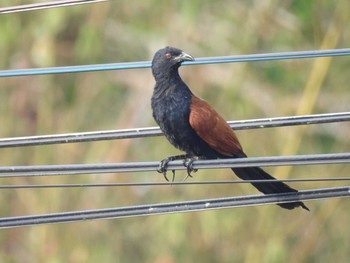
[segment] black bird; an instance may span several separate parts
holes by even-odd
[[[153,112],[153,116],[168,140],[177,148],[187,153],[179,157],[189,160],[187,164],[189,176],[192,168],[191,164],[194,158],[216,159],[219,158],[243,158],[248,157],[243,151],[237,137],[234,132],[223,118],[205,101],[195,96],[181,78],[179,74],[178,69],[183,61],[191,61],[195,59],[190,55],[177,48],[171,47],[166,47],[157,51],[154,56],[152,63],[152,72],[155,79],[156,83],[151,101]],[[259,167],[249,167],[247,168],[232,168],[235,174],[243,180],[253,180],[276,179]],[[261,192],[265,194],[297,192],[298,191],[281,182],[273,182],[269,183],[253,183],[251,184]],[[281,203],[277,205],[287,209],[292,209],[300,206],[305,209],[309,210],[303,202],[297,201],[298,202]],[[160,167],[162,172],[166,173],[166,166],[168,161],[176,159],[176,156],[164,159],[161,163]]]

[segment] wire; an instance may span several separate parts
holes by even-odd
[[[350,177],[338,177],[336,178],[317,178],[295,179],[281,179],[274,180],[270,179],[262,180],[244,180],[206,181],[191,181],[169,182],[144,182],[122,183],[100,183],[88,184],[84,183],[78,184],[33,184],[21,185],[17,184],[9,185],[0,185],[0,189],[24,189],[47,188],[86,188],[109,187],[143,187],[158,186],[189,185],[207,185],[230,184],[236,184],[259,183],[273,183],[284,182],[288,183],[305,182],[321,182],[350,181]]]
[[[99,131],[93,132],[69,133],[65,134],[45,135],[21,137],[9,138],[0,138],[0,148],[31,146],[54,144],[71,143],[106,140],[121,139],[127,139],[144,137],[161,136],[162,133],[159,127],[150,127],[148,128],[141,128],[122,130]],[[237,130],[248,129],[265,128],[287,126],[298,125],[315,124],[350,121],[350,112],[340,112],[342,113],[320,114],[299,116],[295,116],[272,118],[255,119],[251,120],[233,121],[228,122],[233,129]]]
[[[56,1],[40,3],[31,4],[15,6],[0,8],[0,14],[5,14],[21,12],[26,11],[33,11],[37,10],[53,8],[60,7],[70,6],[84,4],[101,2],[110,1],[108,0],[59,0],[61,1]]]
[[[0,178],[13,177],[49,176],[86,174],[109,173],[136,172],[157,171],[159,167],[159,162],[131,162],[127,163],[111,163],[89,164],[48,165],[34,166],[4,166],[0,167]],[[328,164],[350,163],[350,153],[336,153],[332,154],[319,154],[307,155],[285,156],[258,157],[225,159],[205,160],[195,160],[193,163],[193,169],[206,169],[223,168],[244,167],[267,166],[303,165]],[[182,161],[170,161],[168,167],[168,171],[175,170],[183,170],[187,168],[184,166]]]
[[[307,190],[294,193],[285,193],[265,195],[253,195],[179,202],[132,206],[37,215],[0,218],[0,228],[5,228],[101,219],[129,217],[184,212],[273,204],[299,201],[324,199],[350,196],[350,187],[338,187]],[[0,167],[0,178],[11,177],[44,176],[78,174],[156,171],[159,166],[159,162],[136,162],[132,163],[90,164],[26,166],[7,166]],[[327,164],[350,163],[350,153],[337,153],[335,154],[322,154],[291,156],[280,156],[211,160],[198,160],[193,163],[193,169],[206,169],[240,167]],[[163,135],[158,127],[151,127],[138,129],[61,134],[0,139],[0,148],[78,142],[158,136]],[[343,56],[350,55],[350,48],[340,49],[287,52],[232,56],[210,57],[199,58],[194,61],[184,63],[184,65],[193,65],[277,60]],[[317,178],[274,180],[247,180],[192,182],[175,182],[171,183],[147,182],[120,183],[82,184],[49,184],[27,185],[0,185],[0,189],[49,188],[141,186],[182,185],[205,184],[221,184],[282,182],[349,181],[350,177],[342,178]],[[229,122],[230,126],[236,130],[247,129],[348,121],[350,120],[350,111],[341,113],[310,115],[306,116],[274,118]],[[151,61],[132,62],[89,65],[43,68],[0,70],[0,77],[24,76],[33,75],[71,73],[110,70],[120,70],[146,68],[151,68]],[[64,0],[60,1],[0,8],[0,14],[19,12],[90,3],[103,2],[109,0]],[[169,163],[168,170],[179,170],[186,169],[181,161],[174,161]]]
[[[324,57],[345,56],[350,55],[350,48],[345,48],[343,49],[317,50],[305,51],[270,53],[261,54],[243,55],[229,56],[207,57],[199,58],[194,61],[183,62],[183,65],[197,65],[206,64],[229,63],[261,61],[281,60]],[[74,66],[55,67],[43,68],[22,69],[0,70],[0,77],[26,76],[30,75],[57,74],[68,73],[89,72],[93,71],[116,70],[138,69],[143,68],[151,68],[151,61],[141,61],[139,62],[128,62],[104,64],[98,64]]]
[[[263,195],[238,196],[234,197],[209,199],[168,203],[130,206],[102,209],[87,210],[67,212],[56,213],[37,215],[9,217],[0,218],[0,228],[7,228],[48,224],[73,222],[80,221],[103,219],[122,218],[129,217],[164,214],[184,212],[202,211],[227,208],[253,206],[259,205],[285,203],[290,202],[346,197],[350,196],[350,187],[337,187],[335,188],[325,188],[300,191],[295,193],[286,193]]]

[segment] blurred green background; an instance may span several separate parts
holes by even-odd
[[[340,48],[349,47],[350,39],[349,20],[350,2],[346,1],[279,1],[275,0],[257,1],[198,1],[131,1],[121,0],[94,4],[4,15],[0,15],[0,69],[28,68],[150,60],[156,50],[167,45],[179,47],[196,57]],[[0,262],[155,262],[159,263],[192,262],[348,262],[350,255],[349,199],[335,199],[307,203],[312,212],[300,210],[287,211],[272,205],[255,207],[111,220],[104,220],[0,230]],[[151,115],[150,100],[154,84],[150,69],[6,78],[0,78],[0,137],[8,137],[155,126]],[[206,99],[228,120],[349,111],[350,57],[327,58],[182,67],[181,74],[196,94]],[[185,186],[58,189],[1,190],[1,217],[25,215],[219,197],[258,193],[251,185]],[[148,161],[160,160],[167,156],[178,153],[163,137],[141,139],[6,149],[1,149],[0,165],[26,165]],[[251,156],[284,155],[345,152],[350,150],[350,123],[338,123],[298,127],[262,129],[237,132],[246,153]],[[68,176],[63,177],[2,179],[2,184],[89,183],[151,181],[164,181],[162,174],[148,173]],[[320,165],[312,166],[266,168],[278,178],[308,178],[349,176],[349,165]],[[227,180],[235,177],[227,170],[205,170],[196,172],[194,180]],[[316,183],[293,183],[294,188],[307,189],[345,185],[338,182]],[[0,7],[30,3],[31,1],[2,1]],[[185,172],[177,172],[177,181],[185,177]]]

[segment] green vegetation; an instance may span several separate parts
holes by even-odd
[[[195,57],[350,47],[349,21],[350,4],[346,1],[229,1],[225,0],[209,1],[121,1],[4,15],[0,15],[0,69],[7,69],[150,60],[156,50],[166,45],[178,46]],[[46,262],[51,263],[110,262],[346,262],[350,259],[349,222],[348,199],[308,202],[310,213],[301,210],[285,211],[276,206],[266,206],[158,216],[96,221],[0,230],[0,262]],[[0,78],[0,137],[7,137],[154,126],[150,106],[150,98],[154,83],[150,69],[118,71],[8,78]],[[195,66],[181,69],[183,77],[198,95],[209,100],[227,120],[349,111],[349,57]],[[250,185],[186,186],[171,186],[142,188],[57,189],[1,190],[1,217],[185,200],[258,193]],[[158,160],[178,152],[163,138],[155,138],[7,149],[1,149],[0,165],[25,165],[146,161]],[[238,133],[247,155],[258,156],[344,152],[350,149],[350,127],[347,123],[314,126],[251,130]],[[63,177],[2,179],[2,184],[131,182],[138,180],[147,181],[164,181],[162,175],[149,173],[67,176]],[[277,178],[305,178],[349,176],[349,165],[312,166],[267,168]],[[224,170],[197,171],[193,180],[233,179],[231,172]],[[294,188],[305,189],[342,185],[342,183],[293,183]],[[29,1],[2,1],[1,6],[27,3]],[[177,172],[177,181],[185,177],[185,173]]]

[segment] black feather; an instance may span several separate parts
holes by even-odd
[[[200,136],[196,130],[194,130],[190,123],[191,107],[197,105],[192,103],[194,95],[189,88],[183,81],[178,73],[178,69],[183,61],[188,60],[194,60],[191,56],[176,48],[167,47],[158,51],[154,56],[152,63],[152,70],[156,83],[151,101],[153,112],[153,116],[168,140],[177,148],[185,152],[190,156],[199,156],[212,159],[221,158],[245,158],[246,156],[241,147],[232,130],[225,126],[227,124],[209,105],[205,104],[208,112],[215,116],[215,120],[200,118],[199,126],[202,124],[205,129],[200,130],[204,130],[211,125],[210,121],[216,121],[215,125],[222,125],[217,127],[226,132],[227,137],[235,141],[229,149],[232,149],[232,155],[227,155],[220,152],[221,147],[215,147],[215,139],[220,144],[220,137],[225,134],[211,134],[208,140],[208,134]],[[276,179],[257,166],[251,168],[232,168],[237,176],[244,180]],[[296,190],[281,182],[273,182],[269,183],[252,183],[252,185],[264,194],[281,193],[296,193]],[[291,202],[277,205],[287,209],[292,209],[300,206],[308,211],[308,208],[301,202]],[[227,153],[227,147],[224,147]]]

